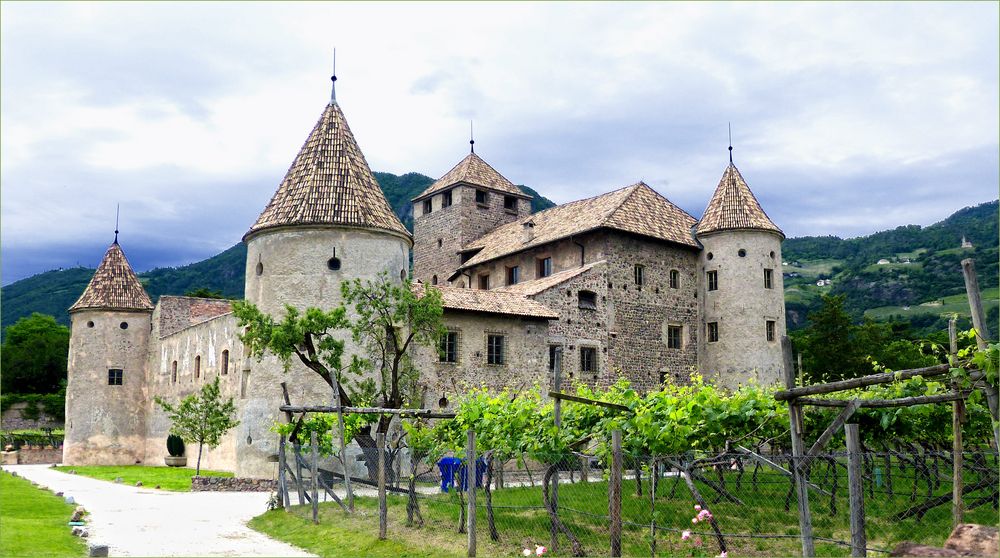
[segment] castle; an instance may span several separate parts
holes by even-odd
[[[683,383],[695,369],[711,381],[732,387],[749,380],[776,383],[783,363],[780,340],[785,331],[781,261],[782,231],[768,218],[731,159],[700,221],[643,183],[530,214],[530,197],[473,152],[413,200],[414,234],[408,232],[385,199],[333,95],[267,206],[242,239],[247,245],[245,297],[265,312],[280,316],[285,306],[333,308],[341,304],[340,283],[352,279],[368,280],[385,273],[399,282],[408,277],[412,248],[414,288],[441,290],[447,331],[439,347],[413,350],[425,406],[450,406],[449,396],[475,386],[518,390],[548,384],[559,354],[563,379],[604,385],[624,374],[640,389],[652,389],[666,379]],[[161,464],[170,423],[153,397],[176,401],[219,376],[224,396],[236,399],[240,425],[202,459],[205,468],[229,470],[243,477],[271,477],[278,440],[269,428],[280,418],[281,382],[286,382],[294,404],[331,404],[333,392],[316,374],[297,364],[286,373],[277,358],[251,359],[246,354],[228,301],[163,295],[154,306],[125,257],[116,236],[82,296],[71,306],[64,464]]]

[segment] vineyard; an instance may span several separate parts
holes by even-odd
[[[558,555],[607,555],[609,542],[617,539],[623,555],[691,556],[798,554],[800,537],[788,405],[775,397],[776,389],[747,385],[732,393],[714,387],[695,374],[688,385],[668,384],[658,391],[640,395],[624,379],[605,389],[576,384],[560,407],[540,390],[519,393],[472,391],[457,402],[453,418],[438,420],[406,418],[387,436],[384,478],[389,487],[384,508],[392,537],[420,537],[429,533],[458,554],[464,548],[468,503],[462,487],[468,476],[464,464],[446,470],[441,463],[466,461],[470,436],[474,438],[475,477],[480,499],[474,511],[484,555],[512,555],[541,545]],[[861,433],[861,486],[865,499],[869,552],[885,552],[903,540],[940,545],[952,528],[952,405],[930,404],[896,408],[859,408],[851,419]],[[816,555],[849,555],[851,534],[848,497],[848,457],[841,429],[805,469]],[[989,411],[980,391],[971,391],[965,401],[964,458],[959,464],[967,521],[996,525],[998,461]],[[969,381],[963,369],[955,367],[943,382],[917,377],[835,394],[841,400],[876,401],[926,397],[949,393],[957,382]],[[278,428],[284,436],[295,430],[302,441],[316,435],[318,455],[336,454],[332,440],[333,415],[318,413],[294,427],[289,423]],[[809,407],[803,418],[805,444],[812,446],[842,410],[835,407]],[[972,356],[989,381],[996,382],[996,345]],[[346,415],[346,437],[371,426],[377,415]],[[301,480],[310,467],[310,449],[297,446],[292,454]],[[362,513],[380,508],[374,500],[360,496],[355,502]],[[340,511],[324,505],[321,518]],[[454,486],[445,494],[439,485],[451,481]],[[299,504],[307,503],[309,494],[299,491]],[[611,442],[620,432],[620,450]]]

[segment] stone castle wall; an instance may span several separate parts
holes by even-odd
[[[700,356],[700,368],[706,379],[727,387],[734,388],[750,379],[766,385],[778,382],[783,368],[783,357],[780,340],[785,333],[785,323],[781,259],[781,240],[776,234],[760,231],[723,231],[698,238],[704,247],[699,256],[700,291],[703,343]],[[715,270],[718,275],[718,290],[708,291],[706,274]],[[708,341],[707,323],[718,323],[718,341]],[[766,340],[766,323],[769,319],[776,323],[773,341]],[[764,269],[772,269],[772,289],[764,288]]]

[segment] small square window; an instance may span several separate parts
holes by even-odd
[[[711,291],[718,290],[718,271],[708,271],[707,274],[708,290]]]
[[[489,274],[482,274],[478,276],[478,288],[481,290],[488,290],[490,286],[489,283]]]
[[[446,363],[457,363],[457,355],[458,333],[456,332],[450,331],[442,335],[439,348],[439,362]]]
[[[644,266],[637,263],[634,267],[634,280],[636,285],[640,287],[644,284]]]
[[[669,284],[670,288],[674,289],[678,289],[680,286],[680,276],[678,270],[671,270],[669,274]]]
[[[667,345],[669,349],[682,349],[682,326],[676,325],[668,325],[667,332]]]
[[[536,277],[539,278],[549,277],[552,273],[552,264],[550,256],[545,258],[536,260],[537,264]]]
[[[580,368],[581,372],[597,372],[597,350],[593,347],[580,347]]]
[[[108,385],[123,385],[123,369],[108,369]]]
[[[506,211],[510,212],[517,213],[518,207],[518,201],[516,197],[512,196],[504,196],[504,207]]]
[[[487,364],[492,365],[505,365],[505,356],[504,345],[505,337],[502,335],[488,335],[487,340]]]
[[[775,326],[776,322],[772,320],[766,320],[766,337],[767,341],[772,342],[775,340]]]
[[[556,369],[557,363],[557,354],[560,347],[559,345],[549,345],[549,371],[553,373]]]
[[[719,339],[719,331],[717,322],[708,322],[707,325],[707,332],[708,342],[717,342]]]
[[[764,288],[769,289],[773,288],[773,269],[764,269]]]
[[[441,204],[442,208],[450,207],[452,204],[452,191],[450,190],[442,193],[442,202]]]
[[[475,200],[477,204],[484,205],[488,205],[488,193],[484,190],[476,190],[475,195]]]
[[[578,307],[581,309],[585,309],[592,310],[596,309],[596,292],[582,290],[578,292]]]
[[[519,282],[520,276],[519,266],[506,267],[506,285],[513,285]]]
[[[432,199],[428,198],[423,203],[423,212],[424,214],[428,214],[432,212]]]

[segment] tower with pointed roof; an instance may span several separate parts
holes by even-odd
[[[694,232],[702,247],[699,257],[701,321],[699,367],[704,375],[719,384],[733,387],[750,377],[765,385],[775,383],[779,380],[783,366],[781,339],[785,332],[785,323],[781,261],[781,244],[785,236],[766,214],[737,168],[730,160],[716,190]]]
[[[414,278],[428,284],[444,284],[450,275],[464,263],[462,251],[468,244],[500,226],[517,220],[529,214],[531,197],[498,172],[473,151],[433,184],[412,200],[414,224]],[[462,278],[455,281],[456,286],[468,286]]]
[[[66,415],[63,463],[70,465],[109,464],[125,465],[143,460],[146,435],[145,415],[142,411],[146,388],[146,364],[153,304],[118,244],[116,231],[115,241],[110,245],[92,279],[79,299],[70,307],[71,327],[66,396]]]

